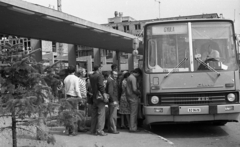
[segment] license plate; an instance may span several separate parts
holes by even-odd
[[[188,108],[188,112],[192,113],[197,112],[201,112],[201,108]]]
[[[234,110],[234,106],[225,106],[225,111],[233,111]]]

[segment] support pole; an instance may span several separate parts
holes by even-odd
[[[75,66],[76,68],[76,53],[77,45],[69,44],[68,45],[68,64],[71,65]]]
[[[88,72],[92,71],[92,56],[87,56],[87,70]]]
[[[120,59],[121,61],[120,56],[120,52],[118,51],[113,51],[113,64],[117,64],[118,68],[118,71],[121,71],[121,64],[119,63],[121,63]]]
[[[100,53],[100,49],[96,48],[93,48],[94,62],[95,63],[92,65],[97,66],[101,65],[101,58]]]
[[[134,56],[132,54],[128,54],[128,68],[129,72],[133,70],[134,68]]]
[[[37,49],[41,48],[41,40],[34,39],[30,39],[31,47],[31,48],[33,52],[36,48]],[[37,62],[41,62],[42,60],[42,50],[40,50],[34,53],[34,57]]]
[[[101,57],[101,61],[103,65],[106,65],[107,63],[106,56],[105,55]]]

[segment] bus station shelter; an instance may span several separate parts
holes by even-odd
[[[27,2],[19,0],[0,0],[0,16],[1,20],[0,27],[0,33],[8,35],[25,37],[35,39],[34,48],[41,48],[40,40],[45,40],[59,42],[68,44],[68,58],[69,64],[76,64],[76,51],[77,45],[81,45],[91,47],[98,49],[105,49],[114,51],[119,52],[132,53],[133,50],[132,45],[132,41],[136,36],[123,32],[116,30],[112,28],[91,22],[50,8]],[[94,62],[100,62],[100,57],[96,56],[96,60],[94,56]]]

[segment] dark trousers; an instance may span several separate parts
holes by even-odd
[[[103,131],[105,123],[105,103],[101,102],[97,100],[94,100],[93,103],[92,108],[91,123],[91,127],[90,131],[93,133],[99,132]]]
[[[135,101],[130,100],[129,102],[130,106],[130,117],[129,130],[134,131],[138,130],[137,129],[137,122],[138,112],[138,108],[139,104],[138,99],[133,100]]]
[[[109,111],[108,115],[109,113],[108,122],[108,131],[111,132],[116,132],[117,130],[117,105],[115,105],[111,103],[107,106],[109,106]]]

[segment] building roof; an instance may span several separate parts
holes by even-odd
[[[172,17],[164,18],[150,19],[142,20],[138,20],[126,22],[122,22],[103,24],[101,25],[109,26],[107,25],[120,24],[131,23],[146,22],[158,21],[173,20],[189,19],[199,19],[204,18],[202,19],[211,18],[219,18],[218,14],[216,13],[211,13],[207,14],[202,14],[194,15],[180,16]]]
[[[2,21],[0,24],[0,33],[8,35],[18,36],[37,39],[53,41],[64,43],[87,46],[96,48],[112,50],[130,53],[132,53],[132,39],[137,37],[127,33],[112,29],[112,28],[91,22],[56,10],[34,4],[23,1],[17,0],[0,0],[0,17]]]

